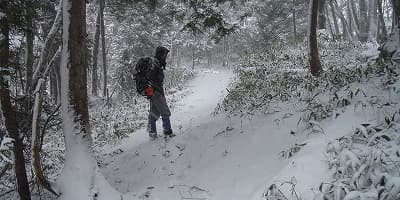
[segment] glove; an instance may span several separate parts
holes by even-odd
[[[146,95],[148,99],[152,97],[154,93],[154,90],[152,86],[148,86],[145,90],[145,95]]]

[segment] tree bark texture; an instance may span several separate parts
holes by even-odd
[[[195,66],[195,46],[196,45],[192,44],[192,70],[194,70]]]
[[[366,1],[364,0],[359,0],[359,15],[360,13],[359,22],[359,41],[364,42],[366,42],[368,39],[368,29],[367,24],[368,26],[367,20],[368,22],[368,18],[367,11],[368,13]]]
[[[333,37],[337,34],[335,34],[333,28],[334,30],[331,19],[330,20],[329,15],[328,6],[325,6],[325,12],[327,16],[326,18],[326,22],[328,26],[329,31],[332,37]]]
[[[369,36],[368,39],[371,40],[375,39],[377,35],[377,5],[376,0],[369,0],[369,6],[368,19],[369,17],[368,24],[368,32]]]
[[[359,19],[357,13],[356,4],[352,1],[354,0],[349,0],[348,4],[349,3],[350,4],[353,18],[356,26],[357,26],[358,29],[359,27],[359,22],[360,24]]]
[[[347,4],[347,10],[348,16],[350,27],[352,27],[352,33],[355,33],[356,36],[359,37],[359,26],[357,22],[358,20],[357,16],[353,11],[353,6],[351,1],[348,1]]]
[[[331,9],[332,16],[334,24],[335,32],[336,35],[339,35],[340,33],[338,22],[335,9],[333,5],[333,0],[330,0],[329,2],[329,6]]]
[[[85,4],[84,0],[83,3],[79,0],[72,0],[71,15],[69,31],[69,35],[68,44],[70,54],[70,58],[69,77],[70,77],[68,86],[70,95],[70,103],[73,108],[76,117],[80,124],[81,128],[81,132],[89,133],[89,114],[88,110],[87,87],[87,77],[86,42],[86,21],[85,23],[86,15]]]
[[[387,33],[386,26],[384,20],[384,18],[382,6],[382,0],[378,0],[377,4],[378,10],[378,17],[379,23],[378,36],[377,40],[380,42],[382,42],[386,40],[388,35]]]
[[[42,78],[38,80],[38,83],[34,93],[35,97],[33,112],[32,135],[32,161],[33,171],[37,179],[39,184],[49,191],[57,196],[60,196],[52,187],[50,183],[45,176],[42,167],[40,153],[42,144],[41,141],[41,128],[40,124],[41,120],[42,108],[43,101],[45,88],[46,87],[47,77],[50,71],[50,69],[56,59],[60,56],[61,48],[59,48],[54,56],[47,65]]]
[[[400,11],[400,0],[392,0],[393,12],[394,10],[393,15],[393,24],[392,31],[393,33],[397,33],[397,34],[399,33]]]
[[[104,15],[104,0],[100,0],[100,18],[101,34],[102,52],[103,70],[103,96],[106,97],[107,97],[107,70],[106,51],[105,34]]]
[[[46,67],[46,59],[48,59],[49,50],[51,45],[52,44],[57,32],[59,29],[61,25],[61,20],[62,16],[61,13],[62,9],[61,4],[61,0],[60,2],[56,16],[52,26],[48,33],[43,46],[41,50],[39,62],[38,63],[33,74],[30,90],[28,91],[33,92],[36,86],[37,82],[43,72],[45,67]]]
[[[346,9],[348,10],[346,10],[348,22],[348,28],[351,35],[353,36],[355,32],[359,32],[357,31],[357,27],[355,27],[353,21],[354,21],[352,15],[350,7],[348,3],[346,5]]]
[[[94,96],[98,96],[98,55],[99,44],[100,30],[100,9],[96,20],[96,25],[94,41],[93,54],[93,59],[92,78],[92,95]]]
[[[335,12],[336,10],[338,17],[339,17],[342,24],[343,31],[342,35],[343,33],[344,38],[351,40],[353,37],[353,36],[349,30],[348,25],[348,23],[343,14],[340,10],[340,9],[336,0],[332,0],[334,1]]]
[[[58,100],[58,88],[57,77],[55,69],[53,68],[50,73],[50,93],[53,99],[57,102]]]
[[[292,15],[293,26],[294,40],[294,41],[297,46],[297,34],[296,19],[296,5],[295,0],[293,0],[293,4]]]
[[[0,67],[0,100],[6,128],[9,135],[14,141],[13,149],[14,159],[14,168],[16,176],[17,185],[17,189],[19,196],[21,200],[31,200],[29,185],[26,172],[24,156],[23,151],[24,146],[18,129],[15,110],[14,112],[11,102],[11,97],[9,87],[8,77],[10,76],[9,59],[9,35],[10,29],[8,19],[9,13],[7,1],[2,0],[4,1],[0,1],[0,11],[7,14],[0,19]]]
[[[327,0],[319,0],[318,7],[318,29],[326,29],[326,24],[325,7],[325,1]]]
[[[309,36],[309,59],[311,74],[314,76],[318,76],[322,72],[322,68],[320,63],[318,49],[317,38],[316,31],[317,27],[318,7],[319,0],[311,0],[311,14]]]
[[[26,88],[25,86],[26,91],[24,92],[28,93],[31,86],[33,71],[34,58],[33,49],[34,35],[34,31],[32,19],[33,15],[31,7],[32,9],[32,4],[31,0],[27,0],[25,5],[25,9],[26,15],[25,14],[26,26],[26,54],[25,62],[26,64]]]

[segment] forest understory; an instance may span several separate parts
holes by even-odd
[[[207,0],[203,1],[145,0],[0,0],[0,200],[54,199],[95,200],[133,199],[144,200],[249,200],[399,200],[400,194],[400,0],[286,0],[274,1],[252,0]],[[155,96],[159,93],[165,114],[154,114]],[[171,138],[163,136],[172,131],[176,135]]]

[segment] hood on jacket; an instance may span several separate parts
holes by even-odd
[[[156,58],[158,59],[163,69],[165,69],[166,65],[166,59],[169,52],[169,50],[167,48],[162,46],[158,46],[156,50],[155,57]]]

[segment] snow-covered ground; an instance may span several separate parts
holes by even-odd
[[[223,200],[264,199],[263,194],[271,184],[276,184],[288,197],[292,188],[295,184],[295,192],[304,199],[312,199],[320,183],[329,181],[331,176],[327,166],[326,145],[330,142],[341,136],[351,133],[357,125],[363,122],[375,122],[377,116],[364,110],[362,112],[351,108],[347,109],[335,119],[326,120],[318,125],[324,130],[324,134],[290,134],[298,131],[297,125],[300,115],[295,105],[285,104],[280,105],[279,112],[265,116],[253,116],[247,119],[228,117],[222,114],[215,116],[211,114],[217,104],[226,94],[228,85],[234,76],[230,71],[201,71],[196,78],[188,83],[186,89],[182,91],[188,93],[183,99],[174,106],[172,119],[174,131],[178,136],[168,141],[161,138],[154,141],[149,140],[146,130],[139,130],[124,140],[118,145],[105,148],[102,172],[109,182],[128,199],[208,199]],[[305,144],[298,153],[288,159],[282,157],[281,152],[289,149],[297,144]],[[161,131],[161,121],[157,130]]]
[[[223,98],[230,80],[233,76],[232,72],[222,71],[207,71],[202,73],[188,85],[189,94],[175,107],[172,120],[177,137],[167,142],[162,139],[150,141],[145,130],[140,130],[111,150],[117,153],[105,158],[109,164],[102,170],[107,178],[119,191],[140,197],[149,194],[149,199],[178,199],[185,198],[228,199],[247,199],[255,194],[255,190],[273,178],[281,169],[287,165],[289,160],[280,159],[279,152],[296,142],[296,138],[290,135],[288,126],[276,123],[275,116],[263,117],[243,121],[233,118],[228,118],[223,115],[212,116],[211,114],[219,101]],[[284,124],[296,124],[297,118],[284,120]]]

